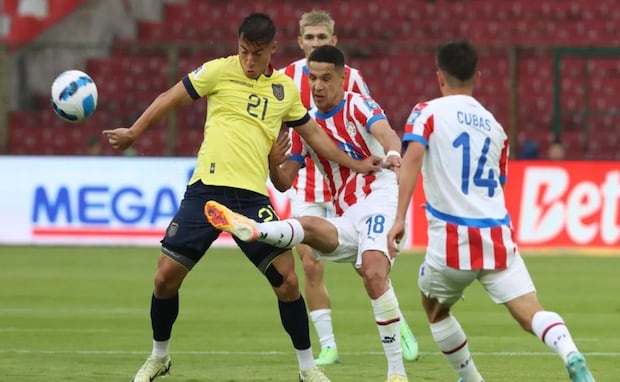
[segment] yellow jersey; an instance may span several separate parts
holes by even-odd
[[[274,69],[270,76],[262,75],[257,79],[251,79],[245,75],[238,56],[234,55],[209,61],[184,77],[183,83],[190,96],[195,99],[207,97],[208,109],[204,129],[204,137],[198,154],[197,165],[188,184],[201,180],[206,185],[225,186],[249,190],[268,196],[266,185],[268,175],[268,155],[279,133],[283,122],[290,127],[298,126],[307,122],[310,118],[301,100],[296,85],[288,76]]]

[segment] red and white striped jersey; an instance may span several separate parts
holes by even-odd
[[[304,167],[300,170],[297,177],[292,185],[292,189],[288,196],[295,200],[309,202],[324,202],[332,199],[326,184],[322,176],[309,156]],[[306,59],[304,58],[292,63],[280,70],[294,80],[300,92],[302,102],[309,110],[315,107],[308,79],[308,69],[306,65]],[[367,95],[370,94],[359,70],[345,66],[345,73],[344,90]]]
[[[327,113],[322,113],[314,109],[310,110],[310,114],[325,131],[335,144],[343,151],[352,157],[361,160],[371,155],[375,155],[384,158],[385,154],[382,144],[370,133],[370,128],[375,121],[386,118],[383,110],[371,97],[346,91],[343,99],[334,109]],[[292,142],[291,159],[306,163],[306,158],[310,156],[324,176],[331,194],[334,195],[334,206],[338,217],[350,206],[354,205],[357,201],[365,198],[373,191],[390,187],[394,192],[398,192],[394,173],[388,170],[372,174],[362,174],[327,160],[308,147],[297,133],[293,131]]]
[[[422,168],[423,188],[425,193],[429,232],[429,243],[427,258],[456,269],[502,269],[507,267],[516,252],[511,223],[505,204],[503,189],[507,173],[508,139],[502,127],[496,120],[475,98],[465,95],[450,95],[415,105],[408,119],[403,136],[404,143],[419,142],[427,148]]]

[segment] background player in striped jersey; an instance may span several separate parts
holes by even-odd
[[[533,282],[513,240],[512,226],[505,205],[503,187],[507,173],[508,139],[502,127],[491,114],[472,96],[474,87],[480,76],[477,66],[477,52],[469,42],[461,40],[447,43],[439,48],[436,57],[438,81],[442,97],[416,105],[408,119],[403,139],[407,147],[402,163],[399,190],[398,216],[388,236],[389,243],[399,242],[404,234],[407,209],[420,172],[422,172],[428,222],[428,245],[424,261],[420,268],[418,282],[433,338],[463,382],[479,382],[483,380],[472,359],[464,332],[450,310],[451,306],[458,301],[466,287],[476,279],[482,284],[494,302],[504,304],[523,329],[536,335],[561,357],[572,381],[587,382],[594,381],[563,320],[557,313],[544,310],[537,298]]]
[[[155,277],[150,312],[153,337],[152,353],[134,377],[133,382],[150,382],[169,371],[171,363],[169,349],[172,329],[179,312],[179,290],[185,278],[221,233],[208,222],[203,212],[206,201],[214,199],[229,204],[237,210],[262,221],[278,219],[270,202],[266,186],[268,171],[268,155],[284,122],[295,128],[319,150],[333,159],[365,173],[381,169],[382,158],[375,157],[362,161],[353,160],[335,147],[328,136],[310,117],[292,80],[272,67],[271,58],[276,48],[275,25],[268,15],[259,13],[247,16],[238,28],[238,54],[207,61],[153,101],[131,127],[103,131],[114,148],[126,149],[148,129],[157,123],[172,109],[208,97],[209,106],[204,128],[204,138],[198,154],[197,164],[180,205],[163,238]],[[241,250],[265,277],[277,298],[281,322],[295,349],[299,368],[299,382],[328,382],[329,380],[315,364],[311,347],[307,310],[300,292],[291,251],[261,243],[245,243],[236,241]]]
[[[321,351],[315,362],[320,365],[340,363],[331,317],[331,306],[324,280],[324,268],[322,262],[313,257],[311,247],[300,243],[296,248],[303,265],[305,281],[305,295],[310,315],[321,344]],[[315,107],[308,79],[307,59],[315,48],[325,45],[336,46],[337,38],[334,32],[335,22],[327,12],[322,10],[313,10],[303,14],[299,22],[300,32],[297,45],[304,51],[304,58],[297,60],[280,70],[293,79],[299,90],[302,102],[308,110]],[[333,206],[331,202],[331,194],[320,172],[308,155],[303,166],[299,171],[288,193],[291,203],[291,216],[315,216],[328,217],[333,216]],[[344,90],[366,95],[370,94],[359,70],[344,65]],[[418,355],[418,343],[403,317],[401,324],[401,333],[404,359],[415,360]]]
[[[304,163],[308,153],[323,173],[332,193],[337,217],[325,218],[314,216],[304,216],[271,223],[259,223],[231,211],[217,203],[208,202],[218,218],[211,220],[217,228],[228,231],[242,240],[251,241],[258,240],[278,247],[287,248],[304,242],[317,250],[312,253],[318,258],[338,262],[351,263],[362,278],[367,293],[370,299],[387,362],[387,382],[407,381],[399,335],[401,315],[398,301],[389,279],[393,258],[388,252],[387,232],[393,221],[396,212],[401,140],[391,127],[381,107],[371,97],[343,91],[344,71],[344,56],[338,48],[326,44],[314,50],[308,58],[309,79],[317,109],[313,109],[309,112],[340,149],[359,160],[374,155],[385,157],[385,170],[370,174],[362,174],[341,166],[316,152],[298,139],[293,139],[292,157],[280,166],[270,165],[270,176],[277,189],[287,189]]]

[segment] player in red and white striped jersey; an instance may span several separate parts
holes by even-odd
[[[329,34],[328,25],[306,25],[303,29],[302,36],[299,37],[299,43],[306,54],[305,58],[295,61],[280,71],[292,78],[300,91],[302,102],[309,110],[315,107],[308,82],[308,69],[306,63],[307,57],[313,49],[326,43],[335,46],[336,36]],[[321,174],[309,158],[305,167],[301,169],[289,193],[290,199],[293,204],[330,202],[331,197]],[[345,75],[344,90],[367,95],[370,94],[359,70],[346,66]],[[322,15],[322,13],[309,13],[308,15]],[[323,36],[332,36],[327,39]],[[292,210],[295,211],[295,205]]]
[[[311,248],[303,243],[296,248],[303,265],[305,282],[305,293],[311,319],[316,330],[321,344],[321,352],[315,362],[320,365],[339,363],[339,359],[331,317],[331,306],[324,280],[324,270],[322,262],[313,257]],[[336,46],[337,38],[334,32],[335,22],[327,12],[320,10],[314,10],[303,14],[300,20],[300,32],[297,43],[304,52],[304,58],[298,60],[281,69],[283,73],[292,78],[299,89],[302,102],[309,110],[315,107],[308,79],[307,59],[315,48],[325,45]],[[329,217],[334,215],[331,193],[322,175],[311,158],[306,156],[304,165],[299,171],[288,193],[291,203],[291,216],[312,216]],[[359,70],[345,65],[344,70],[344,90],[369,96],[369,90]],[[418,349],[416,340],[403,317],[402,324],[403,355],[408,361],[417,359]]]
[[[506,180],[508,148],[508,139],[503,129],[491,114],[477,100],[467,95],[455,94],[416,105],[413,110],[405,127],[404,142],[417,142],[427,145],[429,154],[422,169],[429,227],[429,244],[426,261],[434,266],[446,265],[455,269],[503,269],[510,265],[517,255],[508,213],[505,205],[502,185]],[[450,145],[450,150],[445,149],[445,145]],[[434,176],[441,173],[445,176]]]
[[[304,52],[304,57],[279,70],[293,79],[299,90],[302,102],[308,110],[315,108],[308,79],[307,58],[313,50],[322,45],[336,45],[337,37],[334,33],[335,22],[326,11],[314,10],[303,14],[300,20],[300,36],[298,36],[298,45]],[[305,167],[300,171],[289,194],[293,203],[298,202],[320,203],[330,201],[331,197],[320,173],[315,167],[311,160],[308,160]],[[367,95],[369,91],[360,71],[345,65],[345,73],[344,90]]]
[[[380,141],[372,134],[371,127],[377,121],[387,119],[382,109],[371,97],[344,91],[344,97],[335,107],[327,112],[322,112],[316,109],[311,109],[310,114],[340,148],[354,158],[362,159],[370,155],[384,155],[384,148]],[[333,193],[336,216],[341,216],[350,207],[367,198],[378,190],[382,190],[392,185],[392,179],[387,179],[385,175],[391,175],[391,172],[385,172],[369,174],[362,174],[325,159],[309,148],[298,134],[293,131],[292,141],[291,159],[303,162],[309,155],[325,176],[328,187]]]
[[[319,259],[352,264],[362,278],[372,309],[387,363],[387,382],[407,382],[401,346],[401,314],[398,301],[389,278],[394,256],[390,256],[387,233],[394,220],[398,197],[398,174],[400,163],[400,140],[377,103],[368,96],[344,91],[342,85],[344,78],[344,54],[335,46],[325,45],[314,50],[309,57],[309,78],[317,108],[311,112],[337,146],[356,160],[371,161],[375,164],[383,164],[384,169],[368,176],[348,169],[314,152],[309,151],[328,180],[331,193],[335,195],[338,217],[303,216],[265,223],[257,222],[232,211],[216,202],[208,202],[214,212],[208,219],[218,228],[226,231],[247,242],[260,241],[286,249],[304,242],[314,248],[313,255]],[[289,188],[302,165],[304,164],[305,145],[287,157],[284,151],[270,150],[270,177],[275,187],[281,191]]]
[[[404,234],[407,209],[420,172],[422,172],[428,222],[428,245],[425,258],[418,275],[418,282],[433,338],[463,382],[479,382],[483,380],[471,357],[465,333],[451,313],[451,306],[459,300],[465,288],[476,279],[481,283],[495,303],[504,304],[523,328],[536,335],[562,358],[572,381],[587,382],[594,381],[562,318],[555,312],[545,311],[537,299],[533,282],[513,240],[513,233],[509,215],[505,206],[503,187],[507,173],[508,139],[501,125],[471,94],[479,77],[476,49],[468,42],[461,40],[444,44],[438,50],[436,60],[438,68],[437,75],[442,97],[416,105],[408,118],[403,139],[407,146],[401,169],[398,210],[396,221],[388,236],[388,243],[399,242]]]

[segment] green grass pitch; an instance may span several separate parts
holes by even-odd
[[[129,381],[151,350],[151,338],[149,311],[150,298],[158,248],[120,248],[0,247],[0,381],[14,382],[57,381]],[[211,251],[187,278],[181,292],[181,311],[173,332],[172,350],[173,372],[161,382],[229,382],[296,381],[297,367],[291,344],[280,325],[275,297],[265,281],[237,249],[217,249]],[[598,381],[620,381],[620,257],[571,256],[532,256],[526,253],[524,257],[537,286],[541,301],[547,309],[559,312],[564,318]],[[465,299],[456,305],[454,312],[466,331],[475,360],[487,381],[523,381],[534,382],[569,381],[559,358],[534,337],[522,331],[502,306],[494,305],[477,283],[466,292]],[[385,362],[369,303],[359,278],[347,264],[327,264],[326,279],[332,301],[334,323],[342,364],[325,368],[333,382],[385,381]],[[398,258],[393,273],[393,280],[402,309],[420,342],[421,354],[419,361],[405,364],[411,381],[456,381],[456,376],[433,342],[419,303],[416,278],[421,254],[405,254]],[[318,350],[318,342],[311,328],[315,354]]]

